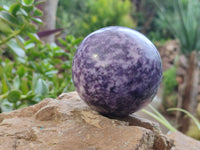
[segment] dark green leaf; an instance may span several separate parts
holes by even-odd
[[[22,91],[23,94],[27,94],[29,90],[28,85],[27,79],[26,78],[22,78],[20,87]]]
[[[80,44],[83,39],[81,38],[79,38],[73,41],[73,45],[77,45]]]
[[[26,22],[26,24],[24,30],[26,33],[26,34],[29,33],[35,33],[36,32],[36,28],[35,27],[32,23]]]
[[[23,67],[25,66],[19,66],[17,69],[17,73],[21,79],[25,74],[26,72],[26,69]]]
[[[16,90],[12,90],[14,91],[10,91],[8,94],[7,98],[9,102],[14,103],[15,103],[20,100],[21,95],[20,91]]]
[[[22,8],[24,11],[25,12],[28,14],[33,11],[34,8],[31,4],[30,6],[26,5],[27,6],[22,6]]]
[[[18,3],[16,3],[12,5],[9,7],[9,12],[13,15],[15,16],[16,14],[20,9],[20,4]]]
[[[1,11],[0,14],[0,18],[7,22],[8,23],[16,26],[16,24],[17,26],[19,22],[18,22],[17,18],[16,18],[12,15],[5,11]]]
[[[28,101],[32,100],[35,95],[34,95],[32,91],[30,91],[25,94],[27,95],[22,95],[21,98],[21,100],[30,100]]]

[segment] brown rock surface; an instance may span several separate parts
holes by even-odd
[[[79,97],[76,92],[70,92],[72,93],[63,94],[56,99],[46,99],[39,103],[33,106],[7,113],[0,114],[0,150],[169,150],[173,148],[173,141],[169,138],[161,133],[158,124],[132,115],[126,118],[111,119],[98,114],[97,112],[91,110]]]
[[[194,139],[187,136],[179,132],[173,132],[168,135],[167,136],[172,139],[173,139],[176,146],[174,149],[175,150],[200,150],[200,141],[194,140]]]

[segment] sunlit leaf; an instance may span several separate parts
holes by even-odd
[[[38,18],[31,18],[33,21],[39,24],[42,24],[42,20]]]
[[[21,57],[25,57],[26,56],[24,50],[20,47],[19,46],[16,42],[15,40],[9,40],[11,41],[7,42],[7,44],[13,51],[17,56]]]
[[[4,74],[3,73],[3,78],[1,79],[2,87],[2,93],[4,93],[8,92],[9,88],[9,87],[6,75]]]
[[[1,108],[2,112],[9,112],[13,110],[13,104],[11,103],[6,99],[5,98],[1,104]]]
[[[46,71],[45,75],[50,76],[54,75],[52,74],[57,74],[58,72],[58,70],[52,70],[47,72]]]
[[[32,100],[35,95],[34,96],[33,91],[29,91],[25,94],[27,95],[22,95],[21,98],[21,100],[30,100],[28,101]]]
[[[13,88],[16,90],[18,90],[20,86],[20,80],[19,76],[16,76],[13,80]]]
[[[5,33],[11,33],[12,31],[12,30],[9,25],[4,22],[1,20],[0,21],[0,32]]]
[[[35,47],[35,43],[29,43],[25,45],[26,50],[27,49],[30,49],[34,47]]]
[[[23,4],[27,6],[32,5],[34,2],[34,0],[22,0]]]
[[[34,42],[41,43],[41,42],[37,34],[33,33],[28,33],[29,38]]]
[[[0,7],[0,11],[5,10],[1,5]]]
[[[36,95],[39,95],[44,96],[48,94],[49,90],[47,82],[42,79],[38,79],[35,90],[34,90]]]
[[[20,9],[21,13],[25,16],[28,16],[28,14],[26,10],[22,8]]]
[[[27,102],[23,102],[25,103],[21,103],[21,104],[17,106],[17,109],[21,109],[27,107],[28,106]]]

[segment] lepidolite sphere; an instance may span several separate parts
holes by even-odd
[[[72,72],[73,80],[76,90],[82,99],[93,109],[107,116],[126,116],[140,109],[151,102],[156,93],[162,78],[162,67],[160,55],[155,47],[150,40],[140,33],[134,30],[124,27],[114,26],[100,29],[88,35],[82,42],[78,48],[73,59]]]

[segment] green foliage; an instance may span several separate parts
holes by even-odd
[[[163,100],[162,101],[164,108],[169,108],[178,106],[177,105],[177,94],[176,92],[178,84],[176,80],[176,67],[174,66],[172,67],[163,73],[163,98],[162,96]]]
[[[162,102],[164,107],[166,108],[175,107],[177,106],[177,96],[176,91],[178,83],[177,84],[176,77],[176,67],[174,66],[172,67],[163,73],[163,95],[162,99],[163,98]]]
[[[78,44],[80,43],[82,39],[77,39],[72,36],[68,36],[64,39],[59,39],[62,48],[54,43],[48,44],[43,44],[40,40],[36,33],[39,25],[35,23],[36,16],[41,16],[42,12],[36,8],[32,1],[27,0],[22,2],[18,1],[7,9],[1,9],[0,14],[0,20],[6,28],[1,28],[0,33],[1,31],[0,46],[1,52],[0,59],[0,112],[6,111],[10,111],[14,109],[18,109],[40,102],[43,98],[50,97],[56,97],[63,92],[66,92],[74,90],[74,87],[71,78],[71,70],[72,60],[73,56]]]
[[[179,39],[181,46],[181,50],[183,54],[188,55],[194,50],[199,51],[200,49],[200,30],[199,26],[200,22],[200,15],[199,17],[200,11],[200,1],[198,0],[174,0],[174,3],[172,13],[169,12],[168,9],[162,9],[161,5],[159,4],[158,4],[161,11],[160,15],[160,19],[168,24],[168,28],[175,36],[175,37]]]
[[[27,6],[29,6],[33,4],[34,2],[34,0],[22,0],[23,4]]]
[[[172,93],[173,93],[173,92],[177,86],[176,75],[176,67],[174,66],[172,67],[163,73],[163,78],[164,76],[163,81],[164,91],[164,95],[168,95]]]
[[[129,0],[121,1],[123,0],[95,0],[97,1],[92,0],[88,0],[84,1],[82,5],[79,4],[79,1],[74,1],[70,0],[70,2],[61,2],[59,6],[60,11],[61,10],[66,10],[61,12],[63,13],[59,14],[60,18],[66,22],[61,24],[65,24],[67,22],[69,22],[72,24],[67,27],[70,27],[71,31],[67,31],[77,36],[85,36],[90,33],[102,27],[115,25],[131,27],[131,28],[135,27],[134,21],[132,19],[129,14],[130,14],[131,10],[131,4]],[[68,10],[69,6],[70,4],[76,10],[75,12],[72,8]],[[63,7],[67,7],[68,8],[63,8]]]
[[[0,25],[1,23],[0,30],[0,45],[2,45],[6,43],[12,39],[15,39],[15,42],[10,42],[13,43],[10,45],[17,46],[13,44],[20,44],[20,37],[18,36],[22,36],[22,37],[30,33],[35,33],[37,30],[37,26],[33,24],[33,22],[41,24],[41,20],[36,17],[38,17],[37,14],[39,13],[33,13],[36,12],[40,12],[40,10],[36,8],[34,4],[32,2],[28,3],[29,1],[30,0],[27,0],[26,3],[30,5],[25,5],[24,3],[20,1],[16,1],[16,3],[12,4],[9,8],[7,7],[1,7],[0,5]]]
[[[17,55],[13,50],[15,61],[10,60],[4,56],[5,60],[1,62],[0,69],[0,83],[1,87],[0,94],[0,106],[2,111],[7,111],[20,108],[23,104],[23,107],[34,104],[40,101],[46,97],[56,97],[63,92],[68,92],[74,90],[74,87],[71,78],[71,68],[72,60],[75,50],[82,39],[76,39],[72,36],[67,36],[66,39],[60,39],[61,43],[66,47],[66,51],[62,49],[55,44],[42,44],[37,38],[35,42],[31,39],[23,42],[22,45],[25,49],[23,51],[24,57],[21,57],[21,55]],[[20,48],[19,54],[22,50]]]

